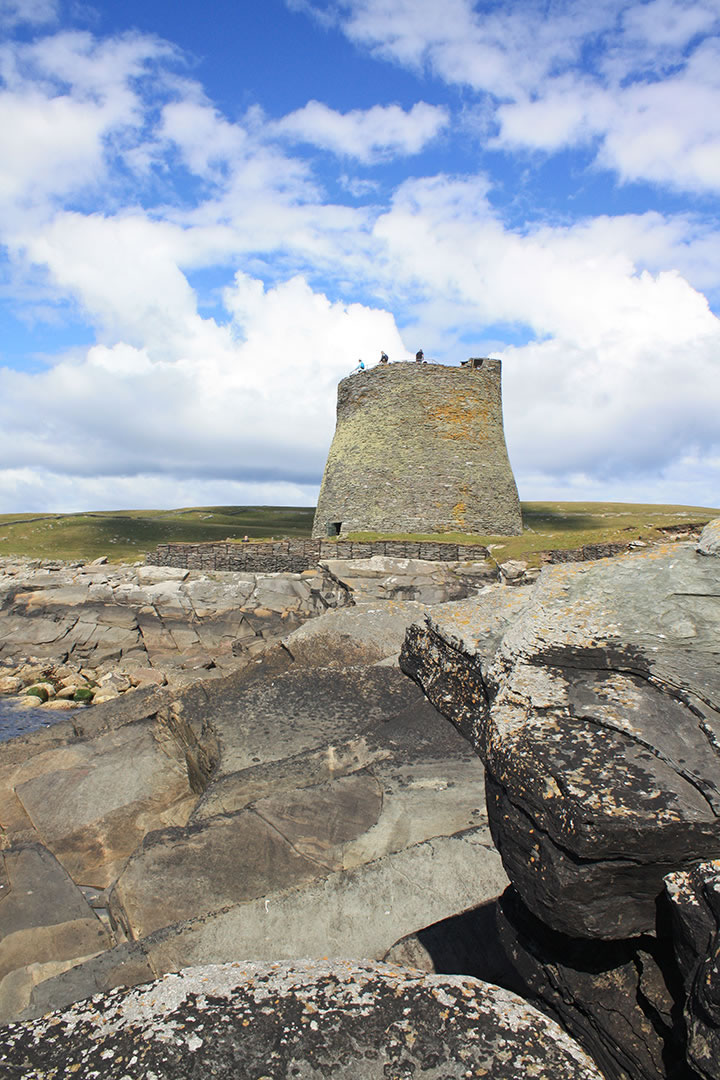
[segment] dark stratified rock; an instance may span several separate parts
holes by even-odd
[[[577,1036],[612,1080],[656,1080],[700,1075],[718,1080],[720,1005],[717,944],[718,904],[712,874],[700,881],[696,866],[720,856],[720,561],[685,542],[597,563],[564,565],[544,570],[536,586],[517,595],[504,588],[432,612],[408,632],[400,662],[436,705],[472,743],[485,764],[488,821],[514,889],[499,902],[501,940],[529,994]],[[663,879],[674,884],[675,930],[670,931]]]
[[[14,1025],[0,1033],[0,1053],[11,1075],[33,1080],[53,1076],[98,1076],[110,1080],[144,1076],[156,1080],[190,1080],[200,1076],[220,1080],[358,1080],[483,1078],[487,1080],[603,1080],[586,1054],[557,1024],[508,991],[470,978],[424,975],[385,965],[337,961],[286,965],[230,964],[193,968],[127,992],[115,992],[32,1022]]]
[[[512,984],[518,992],[547,1011],[591,1053],[607,1080],[655,1080],[667,1076],[679,1080],[692,1080],[694,1073],[686,1066],[681,1017],[680,988],[676,983],[673,964],[668,962],[671,949],[668,941],[651,934],[612,942],[567,937],[549,929],[525,907],[514,888],[507,889],[496,906],[499,939],[520,983]]]
[[[694,866],[690,870],[669,875],[666,885],[672,909],[673,937],[678,965],[685,988],[685,1019],[687,1027],[687,1059],[700,1075],[708,1080],[716,1080],[720,1073],[720,860]]]
[[[532,592],[523,590],[516,610],[504,599],[507,589],[439,609],[407,637],[400,665],[424,687],[430,698],[470,739],[486,765],[489,820],[508,875],[529,908],[550,927],[571,937],[627,938],[653,930],[665,874],[720,854],[720,560],[700,556],[691,544],[678,544],[611,560],[546,568]]]

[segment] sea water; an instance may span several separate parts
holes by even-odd
[[[12,698],[6,698],[0,697],[0,742],[6,741],[18,735],[24,735],[40,728],[47,727],[72,715],[72,711],[50,712],[42,709],[24,706]]]

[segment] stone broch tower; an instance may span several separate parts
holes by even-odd
[[[504,438],[501,391],[501,361],[483,358],[459,367],[409,362],[381,365],[343,379],[338,386],[337,423],[323,478],[313,529],[314,538],[365,531],[425,533],[454,530],[484,534],[516,535],[522,532],[520,504]]]

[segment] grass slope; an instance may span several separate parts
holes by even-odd
[[[229,538],[240,540],[246,535],[252,538],[309,537],[314,514],[313,507],[238,507],[219,506],[170,510],[104,511],[75,514],[24,514],[0,515],[0,557],[13,555],[49,559],[92,559],[105,554],[113,562],[138,560],[161,543],[222,541]],[[663,537],[662,528],[702,524],[720,515],[720,508],[642,504],[553,502],[522,504],[525,529],[521,537],[482,536],[454,533],[415,535],[393,534],[393,538],[485,543],[500,560],[521,557],[533,562],[533,554],[541,550],[578,547],[584,544],[642,539],[650,542]],[[380,534],[352,534],[352,539],[378,539]]]
[[[575,548],[588,544],[622,542],[639,539],[650,543],[664,538],[663,529],[701,525],[720,515],[720,509],[679,505],[577,502],[523,502],[522,507],[524,530],[521,537],[451,533],[414,535],[394,534],[395,538],[412,539],[442,540],[460,543],[480,543],[488,546],[500,561],[515,558],[523,558],[530,562],[538,562],[532,556],[539,551]],[[369,540],[379,538],[379,533],[357,533],[349,538]]]
[[[101,511],[78,514],[26,514],[0,515],[0,555],[19,555],[36,558],[92,559],[105,554],[112,562],[137,561],[161,543],[222,541],[228,538],[240,540],[246,535],[253,539],[287,536],[310,536],[315,507],[247,507],[213,507],[154,510]]]

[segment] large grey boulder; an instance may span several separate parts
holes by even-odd
[[[688,1075],[681,1016],[684,1003],[690,1036],[688,1060],[717,1080],[716,912],[707,881],[701,886],[693,877],[698,862],[717,858],[720,848],[720,563],[700,554],[688,542],[615,559],[545,569],[533,590],[492,590],[481,597],[437,609],[408,631],[400,665],[423,686],[431,701],[468,737],[485,763],[489,823],[514,888],[500,900],[499,935],[527,992],[588,1046],[608,1078],[646,1080]],[[672,881],[694,885],[675,888],[675,932],[669,930],[662,879],[670,872]],[[688,971],[684,1000],[672,947],[695,935],[680,966]],[[708,985],[699,991],[702,970]]]
[[[708,523],[703,529],[699,539],[697,549],[699,554],[706,555],[720,555],[720,517]]]
[[[467,977],[423,975],[384,964],[337,962],[260,965],[241,963],[193,968],[125,993],[116,992],[0,1033],[0,1052],[12,1074],[32,1080],[51,1075],[98,1075],[111,1080],[143,1075],[160,1080],[186,1080],[201,1075],[223,1080],[318,1080],[327,1076],[357,1080],[385,1080],[389,1077],[426,1077],[430,1080],[483,1077],[487,1080],[603,1080],[592,1061],[557,1024],[508,991]]]
[[[546,569],[526,601],[503,610],[496,594],[465,603],[456,615],[451,604],[428,617],[428,626],[410,630],[401,664],[426,688],[432,701],[469,736],[487,768],[489,821],[508,874],[529,908],[551,928],[572,936],[621,938],[652,930],[665,874],[720,854],[720,564],[683,543],[611,560]]]

